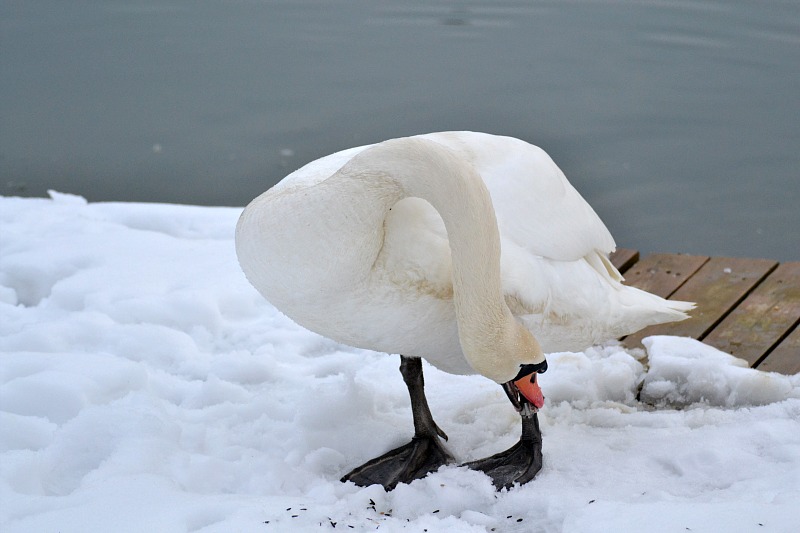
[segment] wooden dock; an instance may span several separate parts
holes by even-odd
[[[800,266],[800,262],[779,263],[773,260],[699,256],[679,254],[652,254],[640,259],[638,251],[619,248],[610,258],[626,279],[625,283],[669,299],[692,301],[698,305],[691,313],[691,318],[681,322],[650,327],[624,339],[624,344],[630,347],[640,346],[641,338],[660,334],[692,337],[749,362],[752,368],[789,374],[800,373]]]

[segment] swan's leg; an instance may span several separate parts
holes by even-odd
[[[411,402],[413,419],[415,431],[415,438],[425,437],[436,438],[437,435],[447,441],[448,437],[437,425],[434,421],[424,391],[424,380],[421,359],[403,356],[401,354],[401,361],[400,370],[409,392]]]
[[[439,438],[447,440],[447,436],[434,422],[424,392],[424,383],[421,360],[417,358],[402,356],[400,369],[410,394],[415,434],[410,443],[395,449],[358,467],[343,477],[341,481],[352,481],[358,485],[365,486],[381,483],[388,491],[392,489],[399,483],[406,483],[421,478],[445,464],[453,462],[452,456],[444,449]]]
[[[465,464],[470,468],[483,471],[491,478],[493,483],[498,489],[505,488],[510,488],[516,483],[523,484],[533,479],[542,467],[542,437],[538,421],[537,410],[525,396],[521,395],[512,381],[503,385],[505,390],[515,407],[519,410],[522,422],[522,430],[519,442],[507,450],[486,458]]]

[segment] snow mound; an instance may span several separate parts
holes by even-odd
[[[648,352],[649,367],[641,393],[641,400],[659,405],[683,406],[695,403],[729,407],[767,404],[791,397],[800,397],[792,378],[780,374],[764,372],[749,368],[747,361],[732,356],[693,339],[662,336],[653,336],[642,340]]]
[[[398,357],[347,348],[303,330],[266,303],[246,281],[236,262],[232,234],[241,209],[93,202],[54,192],[49,199],[0,199],[0,531],[228,532],[407,531],[451,532],[606,531],[787,531],[800,520],[800,408],[798,378],[759,373],[695,341],[661,337],[646,340],[650,356],[611,344],[576,353],[550,354],[550,370],[540,378],[547,401],[540,414],[545,458],[543,470],[533,483],[497,494],[485,475],[454,465],[388,493],[378,486],[362,488],[338,480],[347,470],[408,440],[413,432],[407,392],[398,371]],[[479,376],[450,376],[425,364],[426,389],[435,420],[450,436],[447,446],[461,462],[507,449],[519,436],[519,420],[499,386]]]

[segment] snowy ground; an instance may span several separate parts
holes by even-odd
[[[243,532],[300,531],[522,531],[573,532],[794,531],[800,520],[800,377],[765,374],[740,366],[736,360],[688,339],[650,338],[648,359],[611,345],[581,353],[550,355],[551,370],[540,380],[548,401],[540,415],[544,437],[545,466],[534,483],[497,494],[484,475],[454,466],[387,494],[381,487],[360,488],[337,481],[346,470],[409,439],[412,430],[407,394],[397,369],[399,358],[346,348],[303,330],[275,311],[247,284],[235,261],[232,234],[239,209],[133,204],[87,204],[78,197],[54,194],[52,199],[0,199],[0,528],[4,532],[166,531]],[[426,367],[427,393],[438,424],[450,435],[449,449],[463,461],[505,449],[518,437],[518,418],[499,387],[480,377],[454,377]],[[641,383],[646,404],[635,399]]]

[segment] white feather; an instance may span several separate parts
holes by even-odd
[[[492,294],[491,269],[499,269],[500,299],[546,352],[583,349],[592,344],[634,332],[648,325],[684,319],[692,304],[669,301],[621,284],[622,277],[607,258],[616,245],[607,228],[543,150],[517,139],[470,132],[445,132],[350,149],[317,160],[291,174],[247,206],[237,227],[237,254],[247,277],[273,304],[303,326],[343,343],[374,350],[423,357],[439,368],[454,373],[479,372],[498,381],[510,379],[518,365],[536,355],[516,353],[503,319],[486,301],[492,297],[468,298],[472,294]],[[466,267],[455,272],[472,280],[462,288],[454,287],[454,247],[461,246]],[[509,342],[497,340],[497,353],[489,345],[462,349],[467,337],[494,339],[494,331]],[[441,211],[448,213],[450,232],[473,231],[450,242]],[[493,260],[491,242],[499,229],[500,257]],[[454,289],[465,303],[457,314]],[[496,265],[479,275],[484,259]],[[480,203],[487,190],[491,201]]]

